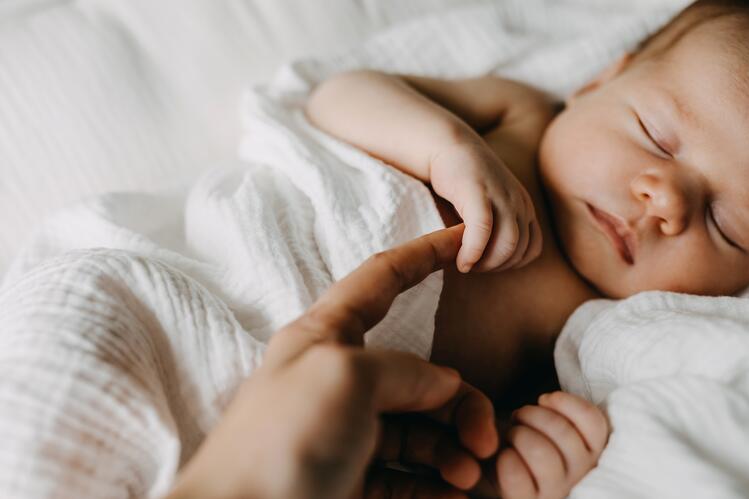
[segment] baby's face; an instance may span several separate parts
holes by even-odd
[[[608,297],[625,297],[644,290],[666,290],[702,294],[731,294],[749,285],[749,92],[741,87],[741,77],[746,84],[749,73],[737,56],[729,53],[709,30],[696,30],[658,59],[638,62],[576,96],[550,126],[542,141],[539,158],[542,181],[548,195],[557,231],[565,252],[578,272]]]

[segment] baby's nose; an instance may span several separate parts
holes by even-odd
[[[689,195],[684,181],[674,174],[663,170],[647,170],[636,176],[631,182],[630,187],[634,197],[645,204],[645,216],[658,219],[661,231],[665,236],[677,235],[685,229],[688,223],[689,215]]]

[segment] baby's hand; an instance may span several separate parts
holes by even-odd
[[[456,263],[459,271],[467,272],[473,269],[479,271],[497,271],[524,266],[539,256],[542,246],[542,235],[529,194],[498,156],[485,144],[477,142],[449,146],[435,154],[430,163],[430,180],[436,193],[451,203],[465,223],[465,230]]]
[[[595,467],[608,438],[608,426],[606,418],[600,409],[581,398],[571,394],[559,391],[540,396],[538,406],[524,406],[513,414],[513,426],[509,431],[506,439],[510,447],[500,452],[497,463],[497,476],[500,494],[503,499],[529,498],[538,499],[564,498],[586,473]]]

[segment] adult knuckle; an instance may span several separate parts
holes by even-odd
[[[382,268],[384,272],[386,272],[395,278],[401,285],[407,281],[407,277],[397,260],[394,250],[387,250],[383,251],[379,251],[368,258],[368,264],[378,268]]]
[[[313,306],[296,321],[295,320],[295,325],[313,333],[327,330],[333,322],[329,309],[324,307],[315,307]]]

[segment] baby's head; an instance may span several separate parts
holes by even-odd
[[[559,240],[571,263],[583,277],[608,297],[625,297],[644,290],[665,290],[714,295],[735,293],[749,285],[749,0],[699,0],[630,54],[622,58],[570,98],[565,109],[550,125],[542,141],[539,158],[541,177],[549,200]]]

